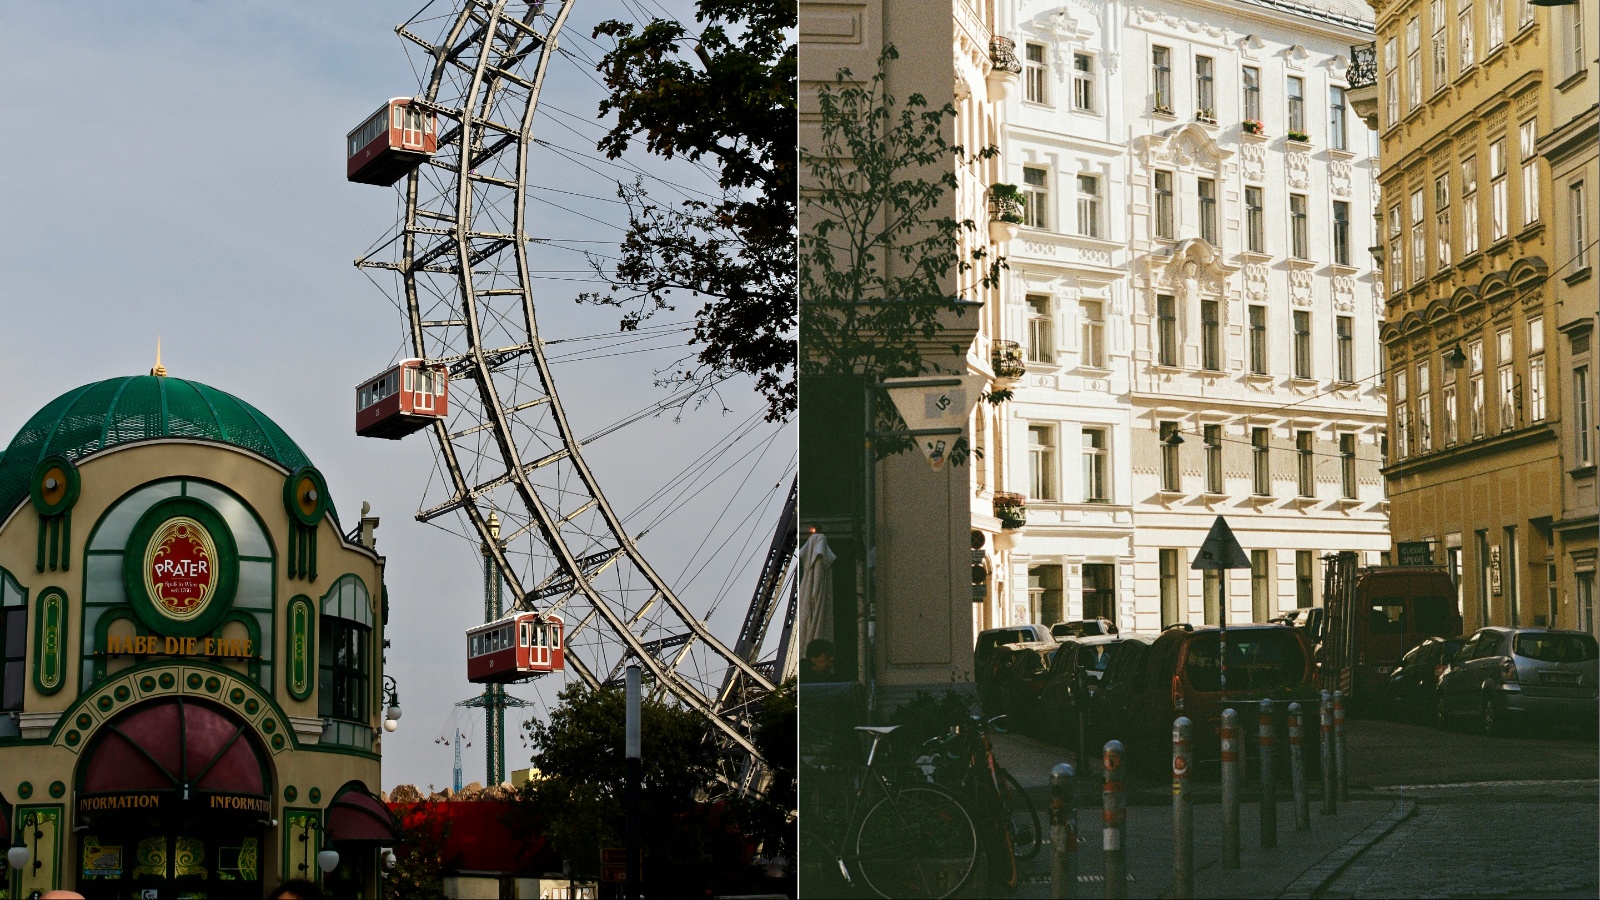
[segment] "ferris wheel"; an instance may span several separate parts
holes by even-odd
[[[758,596],[733,647],[721,640],[645,559],[583,458],[584,437],[574,432],[557,389],[536,315],[539,291],[530,275],[527,195],[536,106],[574,1],[459,0],[433,3],[396,31],[419,49],[421,90],[416,97],[393,99],[349,135],[350,181],[398,185],[403,199],[396,228],[355,263],[390,284],[408,323],[410,358],[360,388],[366,435],[393,437],[417,429],[431,430],[441,477],[416,515],[421,522],[459,516],[503,577],[513,612],[537,613],[564,623],[565,667],[591,686],[617,682],[626,666],[637,661],[657,699],[670,697],[707,717],[724,747],[759,762],[750,734],[748,704],[773,688],[772,667],[754,659],[775,604]]]

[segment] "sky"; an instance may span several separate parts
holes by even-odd
[[[52,398],[87,382],[149,371],[159,339],[167,372],[236,394],[279,422],[323,473],[346,528],[370,501],[392,600],[386,671],[397,680],[404,713],[398,731],[384,740],[383,785],[449,785],[454,748],[444,742],[458,725],[473,743],[463,753],[464,781],[483,778],[482,713],[452,706],[479,691],[466,682],[462,633],[482,617],[482,581],[478,549],[446,529],[414,521],[434,465],[426,431],[396,443],[354,436],[354,386],[404,355],[405,321],[388,296],[351,264],[397,220],[396,191],[344,180],[343,136],[388,98],[418,92],[417,57],[394,32],[425,0],[150,0],[143,2],[8,0],[0,7],[0,79],[8,86],[5,113],[12,130],[0,153],[0,373],[8,387],[0,412],[0,443]],[[794,427],[761,424],[710,471],[717,483],[687,485],[669,518],[639,542],[647,557],[694,609],[716,608],[711,628],[732,643],[793,473]],[[535,133],[568,151],[533,157],[529,232],[602,248],[622,235],[614,181],[632,176],[595,158],[598,46],[588,38],[598,20],[638,18],[639,2],[594,0],[574,8],[546,83]],[[748,381],[733,381],[704,406],[630,425],[584,450],[612,504],[625,516],[762,408]],[[591,434],[669,395],[652,377],[684,351],[662,340],[570,357],[555,364],[557,386],[577,434]],[[577,292],[597,289],[582,255],[546,250],[532,264],[544,270],[535,298],[546,342],[615,331],[616,312],[573,303]],[[560,682],[549,679],[510,690],[534,705],[508,714],[507,768],[528,766],[528,750],[515,736],[522,718],[545,715]],[[714,185],[704,172],[635,152],[628,160],[652,176],[703,190]],[[645,9],[685,16],[688,2],[642,0]],[[606,342],[568,342],[556,356]],[[692,302],[663,320],[687,322]]]

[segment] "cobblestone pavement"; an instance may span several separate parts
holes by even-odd
[[[1600,895],[1600,853],[1597,849],[1596,805],[1600,800],[1600,783],[1571,781],[1558,783],[1482,783],[1407,789],[1403,794],[1418,804],[1413,815],[1353,861],[1320,895],[1332,898],[1447,897],[1454,898],[1594,898]]]

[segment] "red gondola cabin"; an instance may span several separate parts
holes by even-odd
[[[562,671],[564,667],[563,656],[564,623],[560,617],[552,613],[520,612],[474,628],[467,632],[468,650],[468,680],[477,683],[499,683],[520,681],[551,672]]]
[[[425,427],[435,420],[444,418],[448,412],[448,373],[444,366],[413,358],[405,360],[381,374],[362,383],[357,389],[356,431],[359,436],[397,439]]]
[[[434,154],[437,149],[436,117],[413,106],[411,98],[396,98],[390,100],[347,136],[347,180],[358,183],[391,186]]]

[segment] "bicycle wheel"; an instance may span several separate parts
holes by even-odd
[[[965,886],[974,871],[977,855],[977,832],[969,814],[955,798],[941,788],[919,785],[896,791],[876,802],[862,817],[856,836],[856,866],[865,884],[877,895],[887,898],[946,898]]]
[[[1038,854],[1041,844],[1041,827],[1037,809],[1029,796],[1008,770],[998,769],[1001,777],[1002,805],[1007,812],[1011,838],[1012,852],[1017,860],[1030,860]]]

